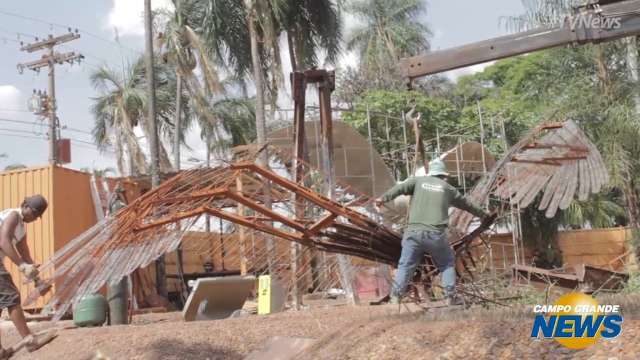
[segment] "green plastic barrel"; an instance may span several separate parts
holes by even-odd
[[[74,309],[73,314],[73,318],[74,324],[80,327],[93,326],[100,326],[104,324],[106,320],[108,306],[107,301],[103,295],[97,294],[85,296]]]

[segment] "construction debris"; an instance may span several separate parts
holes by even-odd
[[[105,283],[115,281],[150,263],[161,255],[176,249],[185,233],[206,215],[219,219],[221,226],[247,230],[300,244],[306,249],[356,256],[378,263],[396,266],[401,250],[400,228],[388,226],[389,214],[383,216],[374,209],[370,198],[353,188],[338,182],[334,188],[334,201],[323,195],[324,174],[285,151],[270,147],[259,149],[249,147],[233,164],[215,168],[200,168],[182,172],[139,198],[111,218],[104,220],[59,250],[51,260],[41,266],[42,273],[53,268],[53,276],[42,282],[41,287],[56,283],[56,293],[49,304],[58,319],[85,295],[99,290]],[[538,192],[545,191],[540,207],[547,210],[547,216],[553,216],[558,209],[566,208],[575,194],[580,200],[597,191],[608,181],[608,175],[596,148],[572,121],[539,126],[517,144],[473,190],[471,197],[476,203],[485,203],[492,194],[523,207],[529,205]],[[464,270],[472,281],[476,265],[471,249],[483,245],[481,241],[472,241],[491,226],[496,217],[471,229],[471,215],[457,211],[453,214],[450,240],[459,260],[459,272]],[[247,231],[239,232],[241,273],[260,273],[260,268],[249,268],[250,258],[246,248]],[[429,257],[425,257],[422,280],[428,285],[437,271]],[[263,150],[271,154],[270,169],[256,165],[256,159]],[[304,167],[302,179],[293,180],[293,166]],[[267,259],[270,272],[285,271],[273,267],[272,259]],[[399,215],[392,223],[401,223],[403,216]],[[37,298],[35,294],[27,299],[27,303]],[[267,207],[267,199],[274,205]]]
[[[566,209],[577,195],[578,200],[585,201],[590,194],[596,194],[609,181],[609,176],[601,156],[596,147],[571,119],[561,123],[546,123],[535,128],[514,146],[509,151],[470,193],[470,199],[476,203],[485,204],[491,196],[506,200],[522,209],[530,205],[539,193],[544,193],[538,210],[546,210],[545,215],[549,218],[553,217],[559,209]],[[451,218],[451,227],[461,233],[466,233],[472,219],[472,215],[456,209]]]
[[[197,222],[200,216],[209,215],[222,221],[323,251],[356,256],[376,262],[396,266],[401,250],[401,237],[397,231],[376,221],[380,217],[372,208],[371,199],[346,186],[338,184],[335,190],[335,202],[317,192],[319,184],[313,179],[323,179],[310,166],[305,176],[310,180],[307,187],[291,180],[282,172],[293,162],[290,155],[269,148],[270,154],[275,154],[271,170],[256,165],[257,152],[252,152],[238,162],[218,168],[201,168],[182,172],[136,200],[113,217],[104,220],[59,250],[51,260],[41,266],[41,271],[53,269],[53,277],[43,281],[43,286],[56,282],[57,290],[48,306],[55,312],[54,319],[58,319],[84,296],[97,291],[106,283],[117,281],[141,267],[148,265],[162,254],[175,250],[182,240],[183,234]],[[452,245],[461,257],[470,257],[469,242],[491,224],[487,223],[467,236],[452,241]],[[303,206],[308,217],[293,220],[294,206]],[[264,199],[268,194],[273,202],[273,211],[264,205]],[[435,267],[427,257],[426,269],[433,272]],[[241,206],[253,212],[242,214],[237,210]],[[35,300],[36,295],[28,297],[27,302]],[[471,259],[461,263],[466,268]]]
[[[547,284],[551,284],[568,289],[579,289],[583,292],[590,293],[606,290],[621,290],[627,281],[630,275],[623,273],[595,267],[584,264],[576,267],[573,271],[563,270],[551,270],[517,264],[513,266],[514,277],[516,281],[523,280],[539,282]]]
[[[182,313],[183,319],[186,321],[222,319],[230,317],[236,311],[242,309],[243,305],[250,294],[256,288],[256,278],[253,276],[230,276],[232,277],[214,278],[203,278],[196,280],[195,284],[187,300]]]

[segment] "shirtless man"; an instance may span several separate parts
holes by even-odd
[[[46,343],[42,338],[33,334],[28,327],[21,304],[20,294],[13,281],[10,274],[6,269],[3,261],[5,256],[15,263],[26,279],[36,280],[39,274],[37,265],[35,265],[30,253],[26,239],[26,231],[25,224],[38,220],[46,210],[48,205],[46,199],[40,195],[26,197],[19,208],[12,208],[0,211],[0,310],[8,308],[9,315],[17,330],[23,339],[21,343],[31,352],[36,350]],[[11,348],[4,348],[0,347],[0,360],[10,358],[15,350]]]

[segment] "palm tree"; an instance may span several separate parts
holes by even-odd
[[[230,71],[236,79],[252,78],[256,88],[256,117],[257,143],[263,143],[266,136],[265,102],[269,99],[273,108],[284,79],[281,63],[279,37],[285,32],[290,43],[289,54],[294,68],[317,66],[320,52],[325,50],[328,62],[335,62],[339,53],[342,27],[339,14],[339,8],[342,0],[259,0],[225,1],[181,0],[181,6],[190,8],[188,15],[194,31],[209,50],[216,62]]]
[[[581,2],[574,0],[521,0],[526,12],[517,16],[509,16],[501,18],[501,22],[511,31],[526,31],[541,26],[557,25],[571,10],[573,6]]]
[[[266,129],[265,110],[264,91],[261,55],[261,50],[259,47],[258,30],[256,26],[259,20],[259,16],[264,15],[265,7],[267,1],[261,0],[245,0],[246,9],[251,49],[251,61],[253,72],[253,78],[256,89],[256,136],[258,146],[262,147],[266,141]],[[260,161],[261,165],[265,166],[268,164],[267,155],[264,151]],[[263,33],[271,32],[274,28],[264,27],[268,31],[263,31]],[[267,14],[266,18],[270,17]]]
[[[420,21],[420,16],[425,12],[426,2],[422,0],[356,0],[348,6],[347,10],[365,24],[355,29],[348,39],[347,44],[347,49],[356,51],[360,58],[361,67],[375,74],[380,74],[395,66],[399,58],[418,54],[428,50],[430,45],[428,39],[431,33],[428,27]]]
[[[191,0],[174,0],[175,11],[165,14],[169,19],[165,22],[164,30],[160,35],[160,42],[161,48],[164,52],[163,57],[167,63],[173,66],[176,76],[176,91],[183,96],[175,95],[176,107],[183,111],[176,111],[175,125],[177,129],[174,140],[175,165],[179,168],[179,145],[185,140],[181,130],[188,127],[190,118],[185,116],[182,104],[184,101],[182,87],[183,83],[193,102],[193,108],[198,114],[200,119],[213,123],[217,121],[210,112],[210,105],[211,95],[223,92],[223,87],[220,81],[215,62],[218,58],[217,54],[195,29],[199,29],[199,22],[204,21],[207,9],[203,1]],[[201,71],[203,83],[195,73],[197,68]],[[184,119],[188,121],[180,121]]]
[[[91,110],[94,115],[95,121],[93,132],[94,140],[99,150],[105,150],[111,146],[115,146],[117,158],[117,167],[120,174],[125,174],[125,150],[128,156],[129,170],[130,175],[147,172],[146,159],[133,129],[137,124],[140,116],[139,109],[144,97],[143,89],[137,88],[136,79],[141,75],[136,73],[141,70],[130,65],[127,70],[128,75],[119,75],[117,70],[111,69],[105,66],[94,71],[91,75],[91,81],[94,87],[102,94],[98,97],[93,98],[94,102]]]
[[[225,133],[229,135],[230,138],[224,142],[223,147],[233,147],[235,146],[249,144],[256,140],[256,124],[255,120],[256,114],[255,99],[239,98],[230,98],[217,101],[213,106],[212,111],[219,120]]]
[[[282,9],[282,14],[278,18],[280,22],[281,31],[286,32],[290,59],[294,72],[300,68],[311,68],[318,65],[320,52],[325,50],[328,63],[335,63],[341,50],[340,44],[342,39],[342,24],[340,16],[340,3],[332,0],[287,0]]]
[[[128,156],[128,162],[130,166],[128,173],[133,174],[141,174],[148,173],[148,169],[146,159],[134,130],[139,125],[148,138],[149,130],[149,125],[146,114],[147,99],[146,92],[144,62],[141,58],[121,71],[109,68],[105,66],[97,69],[90,75],[90,79],[95,89],[101,94],[93,99],[94,103],[91,110],[95,118],[93,133],[95,143],[101,151],[114,144],[116,150],[118,171],[122,174],[126,173],[125,168],[125,150]],[[157,78],[157,107],[159,132],[169,138],[173,133],[171,121],[174,115],[175,75],[165,67],[158,63]],[[160,171],[167,172],[172,169],[164,146],[160,142]]]
[[[592,198],[585,202],[576,201],[572,202],[568,208],[562,211],[561,218],[561,222],[564,226],[582,228],[588,225],[594,228],[606,228],[618,225],[618,220],[624,217],[625,213],[624,208],[620,206],[617,202],[609,198],[609,194],[601,194],[592,195]]]

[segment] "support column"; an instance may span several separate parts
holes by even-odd
[[[239,226],[238,230],[240,259],[240,271],[242,276],[245,276],[247,273],[247,268],[246,245],[246,228],[243,226]],[[242,173],[236,179],[236,190],[239,194],[243,194],[243,190]],[[244,205],[238,203],[236,208],[238,215],[244,217],[245,214],[244,209]],[[220,236],[224,236],[221,233]]]
[[[295,154],[293,168],[293,173],[294,181],[299,184],[304,177],[304,164],[299,160],[306,159],[305,143],[306,141],[304,116],[305,112],[306,82],[304,74],[300,72],[293,72],[291,75],[291,82],[294,101],[294,140]],[[292,242],[290,245],[293,303],[294,309],[299,310],[302,304],[301,284],[299,279],[297,278],[299,270],[299,260],[301,249],[299,244]],[[304,219],[305,213],[303,199],[296,195],[294,201],[294,210],[296,219]]]
[[[321,131],[322,169],[325,175],[324,191],[332,201],[335,197],[334,191],[335,187],[335,170],[333,164],[333,142],[332,123],[331,100],[331,94],[335,87],[335,72],[324,72],[323,78],[319,83],[319,93],[320,113]],[[356,291],[353,287],[353,275],[351,263],[346,255],[337,255],[340,272],[341,282],[344,289],[350,302],[355,305],[359,302]]]

